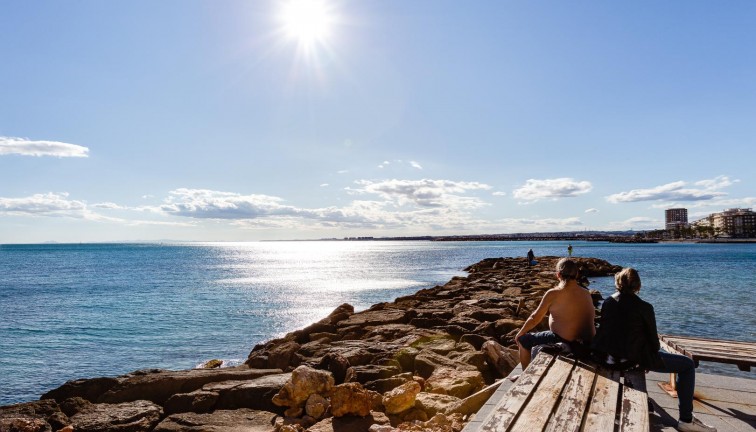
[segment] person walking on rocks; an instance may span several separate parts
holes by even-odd
[[[546,292],[537,308],[527,319],[515,338],[519,351],[520,361],[524,370],[531,362],[531,351],[535,346],[563,342],[574,342],[589,343],[595,333],[595,310],[589,291],[577,284],[578,266],[574,261],[564,257],[556,264],[556,274],[559,284]],[[550,330],[534,333],[527,333],[541,322],[548,313]]]
[[[536,264],[535,257],[534,253],[532,249],[530,249],[527,254],[528,267],[533,265]]]
[[[601,310],[600,326],[592,345],[593,350],[612,367],[622,369],[638,367],[657,372],[677,374],[677,388],[679,411],[679,421],[677,427],[679,431],[706,432],[716,432],[715,428],[705,424],[693,416],[693,401],[695,382],[695,365],[692,359],[685,356],[661,351],[657,331],[654,309],[651,304],[640,299],[637,295],[641,287],[641,280],[636,270],[632,268],[625,268],[615,275],[615,284],[617,292],[604,301]]]
[[[568,253],[569,258],[570,257],[572,256],[573,248],[571,244],[569,244],[567,249]]]

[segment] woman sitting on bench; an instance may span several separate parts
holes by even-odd
[[[592,345],[594,351],[603,355],[607,364],[611,367],[623,369],[640,368],[657,372],[676,373],[679,410],[678,431],[716,432],[715,428],[705,424],[693,416],[693,398],[695,383],[695,363],[686,356],[661,351],[658,337],[654,310],[652,305],[640,299],[637,295],[641,287],[641,281],[637,271],[632,268],[626,268],[615,275],[615,284],[618,292],[606,299],[602,305],[600,323]]]

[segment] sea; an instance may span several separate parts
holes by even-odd
[[[487,257],[523,257],[531,247],[537,256],[565,256],[568,242],[303,241],[297,242],[97,244],[0,245],[0,405],[30,401],[72,379],[114,376],[146,368],[191,369],[211,359],[223,359],[226,365],[240,365],[255,345],[323,318],[342,303],[349,303],[358,310],[446,282],[454,276],[464,275],[464,268]],[[642,280],[641,296],[655,306],[659,332],[756,342],[756,244],[623,244],[573,241],[574,256],[594,257],[639,270]],[[698,371],[756,379],[756,372],[739,372],[735,366],[702,363]],[[612,277],[591,278],[591,287],[609,296],[614,290]]]

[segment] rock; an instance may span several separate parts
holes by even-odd
[[[366,416],[370,413],[372,403],[370,395],[359,383],[344,383],[334,387],[331,392],[331,412],[334,417],[342,417],[347,415]]]
[[[77,432],[100,432],[104,431],[123,432],[134,432],[151,431],[158,423],[163,413],[161,407],[149,401],[143,400],[114,404],[91,404],[70,418],[72,424]]]
[[[408,321],[408,311],[397,309],[386,309],[384,310],[370,310],[357,313],[352,315],[348,318],[340,323],[341,326],[358,326],[362,327],[398,323],[403,324]]]
[[[400,373],[401,373],[401,368],[393,365],[379,365],[374,364],[370,365],[353,366],[348,369],[345,379],[345,382],[359,382],[363,384],[370,381],[374,381],[380,379],[390,378]]]
[[[360,417],[350,416],[328,418],[317,423],[308,429],[308,432],[365,432],[372,431],[374,426],[389,426],[389,420],[384,413],[377,412],[370,412],[368,415]]]
[[[170,414],[188,412],[203,413],[210,412],[215,406],[219,397],[219,393],[215,392],[198,390],[190,393],[183,393],[174,395],[167,400],[164,405],[164,410],[166,414]]]
[[[495,335],[501,335],[506,334],[513,330],[519,330],[525,322],[518,319],[507,318],[496,320],[495,325]]]
[[[202,368],[207,369],[211,369],[220,368],[223,364],[223,360],[217,359],[213,359],[204,363],[201,367]]]
[[[21,417],[9,417],[7,418],[0,418],[0,431],[5,432],[52,432],[51,426],[44,420],[39,418]]]
[[[474,366],[463,363],[460,363],[429,350],[422,350],[415,358],[415,371],[420,377],[427,378],[432,375],[434,370],[442,367],[447,369],[472,370],[477,370]]]
[[[270,432],[274,429],[272,425],[276,415],[270,412],[247,409],[242,408],[234,410],[219,410],[205,414],[189,413],[175,414],[168,417],[158,424],[153,432]]]
[[[307,400],[305,406],[305,412],[310,416],[316,419],[320,419],[327,411],[330,406],[329,402],[322,396],[318,394],[312,394]]]
[[[333,388],[334,384],[334,379],[330,372],[311,368],[306,366],[300,366],[292,372],[291,378],[273,398],[273,403],[279,406],[284,406],[293,407],[302,405],[312,394],[324,394]]]
[[[386,393],[383,398],[383,407],[384,405],[387,414],[397,414],[412,408],[415,404],[415,399],[417,395],[421,390],[421,386],[416,381],[409,381]]]
[[[274,412],[280,412],[280,409],[272,402],[272,398],[282,389],[291,377],[292,374],[275,374],[244,381],[229,381],[218,383],[213,383],[202,387],[202,392],[210,392],[218,394],[218,398],[213,410],[224,409],[249,408],[255,410],[262,410]],[[204,397],[200,391],[196,394],[200,398]]]
[[[438,413],[443,413],[451,407],[456,406],[463,400],[454,396],[430,393],[426,392],[422,392],[417,395],[415,403],[415,407],[425,412],[429,417],[431,417]]]
[[[40,399],[53,399],[59,402],[72,397],[80,397],[91,402],[97,402],[101,395],[125,379],[124,377],[119,378],[101,377],[103,378],[84,379],[68,381],[65,384],[42,395]]]
[[[331,372],[334,378],[336,384],[340,384],[344,382],[350,365],[349,361],[345,357],[338,353],[334,352],[330,352],[324,356],[318,366],[318,368]]]
[[[487,341],[482,346],[481,351],[485,357],[487,363],[497,372],[500,377],[506,377],[519,363],[519,351],[505,348],[495,341]]]
[[[483,388],[484,382],[482,374],[476,370],[472,371],[468,370],[454,370],[446,368],[438,368],[433,373],[426,381],[425,390],[430,393],[434,393],[454,396],[460,398],[464,398]]]
[[[8,424],[9,429],[14,423],[18,429],[22,427],[32,430],[38,427],[43,423],[53,430],[59,429],[67,425],[69,422],[68,416],[62,411],[58,403],[51,399],[45,399],[38,401],[30,402],[0,407],[0,419],[5,423],[0,424]]]

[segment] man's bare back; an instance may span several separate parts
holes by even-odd
[[[549,318],[549,326],[551,331],[567,341],[574,341],[579,340],[589,342],[595,334],[594,320],[595,316],[595,310],[591,296],[585,288],[581,287],[573,280],[549,290],[544,297],[551,295],[552,299],[548,308]]]

